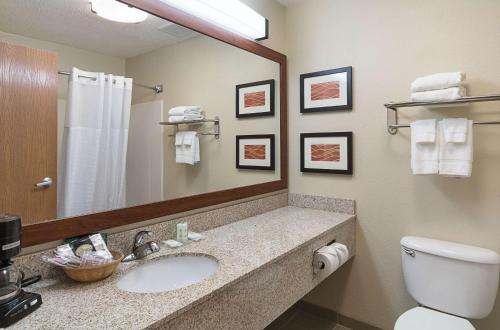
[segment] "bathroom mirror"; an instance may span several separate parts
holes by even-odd
[[[3,152],[0,169],[3,184],[0,193],[0,212],[22,215],[23,225],[23,245],[27,246],[114,227],[279,190],[286,188],[286,143],[280,136],[286,136],[286,109],[285,56],[157,1],[121,1],[139,8],[130,18],[136,23],[115,22],[88,0],[8,0],[0,2],[0,53],[5,97],[0,109],[2,115],[0,148]]]

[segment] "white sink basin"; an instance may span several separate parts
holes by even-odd
[[[181,255],[162,258],[150,261],[133,269],[126,274],[118,281],[117,286],[121,289],[125,291],[137,293],[154,293],[170,291],[188,286],[202,281],[214,273],[218,267],[218,262],[214,259],[207,256],[193,255]]]

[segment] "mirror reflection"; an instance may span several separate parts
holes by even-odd
[[[0,142],[4,154],[0,162],[2,181],[0,211],[21,215],[24,225],[52,219],[99,212],[271,181],[279,180],[279,64],[205,36],[173,23],[139,11],[129,18],[136,23],[116,22],[99,14],[88,0],[5,0],[0,3],[0,63],[1,81],[6,101],[0,105],[2,138]]]

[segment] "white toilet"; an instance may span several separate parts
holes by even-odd
[[[408,236],[401,239],[402,254],[402,264],[406,286],[409,293],[421,306],[408,310],[397,319],[394,330],[471,330],[475,329],[466,318],[478,319],[486,317],[492,310],[497,293],[500,265],[500,255],[492,250],[450,242],[418,237]]]

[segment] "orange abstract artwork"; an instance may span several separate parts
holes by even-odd
[[[244,158],[247,159],[261,160],[265,160],[266,146],[264,145],[254,145],[248,144],[244,146]]]
[[[340,144],[311,144],[311,161],[321,161],[336,162],[340,161]]]
[[[332,81],[330,82],[316,83],[311,85],[311,100],[315,101],[329,99],[339,98],[340,94],[339,89],[339,81]]]
[[[263,106],[265,105],[265,91],[260,91],[258,92],[245,93],[244,96],[244,107],[246,108],[250,107]]]

